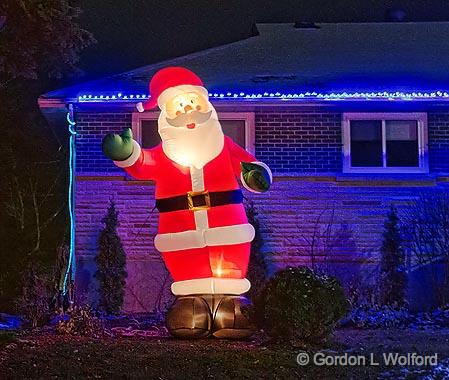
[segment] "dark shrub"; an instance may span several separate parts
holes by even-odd
[[[17,300],[18,310],[28,323],[30,327],[35,328],[46,323],[49,317],[50,310],[49,306],[50,302],[49,281],[41,266],[36,263],[30,263],[24,271],[22,281],[23,284],[21,297]]]
[[[102,322],[95,314],[91,307],[87,305],[75,306],[69,314],[68,319],[64,319],[59,322],[56,329],[59,334],[66,335],[97,337],[101,337],[104,333],[104,327]]]
[[[317,343],[326,339],[336,324],[348,311],[348,304],[341,286],[335,278],[323,275],[318,275],[306,267],[291,268],[291,267],[277,273],[266,285],[254,302],[254,306],[250,311],[250,315],[258,326],[265,330],[268,335],[279,340],[284,340],[288,342]]]
[[[99,239],[99,252],[96,258],[97,269],[96,276],[99,283],[99,293],[100,297],[99,304],[101,310],[107,313],[115,314],[119,313],[123,304],[125,289],[125,280],[127,276],[126,267],[126,256],[119,236],[117,232],[118,223],[118,212],[113,201],[111,201],[106,215],[102,220],[105,225],[104,229],[101,231]]]
[[[407,281],[405,266],[405,256],[400,233],[399,220],[395,206],[391,206],[391,208],[384,226],[383,241],[381,249],[381,256],[379,280],[379,300],[380,304],[385,305],[395,306],[399,307],[405,305],[405,293]]]

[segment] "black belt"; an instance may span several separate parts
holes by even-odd
[[[209,209],[211,207],[229,204],[238,204],[243,202],[243,195],[240,189],[228,191],[216,192],[201,191],[203,192],[188,192],[187,194],[168,198],[158,199],[156,201],[156,207],[159,212],[169,212],[183,210],[189,210],[193,211]]]

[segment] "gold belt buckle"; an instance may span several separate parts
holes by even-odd
[[[198,192],[190,191],[187,193],[188,201],[188,206],[189,210],[194,211],[202,210],[206,210],[210,208],[210,196],[208,191],[200,191]],[[194,206],[193,200],[193,196],[194,197],[199,195],[203,195],[204,196],[205,204],[200,206]]]

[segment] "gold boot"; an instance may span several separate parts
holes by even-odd
[[[211,330],[212,320],[210,309],[206,301],[200,296],[191,295],[189,296],[182,296],[178,297],[168,313],[166,319],[166,325],[171,335],[178,338],[187,339],[196,339],[205,337],[209,335]]]
[[[242,339],[250,336],[255,332],[255,328],[242,312],[241,308],[250,305],[250,301],[243,296],[227,295],[214,295],[211,309],[213,318],[212,335],[217,338],[232,339]],[[207,299],[207,300],[211,307],[211,302]]]

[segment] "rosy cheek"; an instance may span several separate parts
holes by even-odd
[[[200,111],[201,110],[201,106],[199,105],[197,105],[196,108],[196,110]]]
[[[176,116],[179,116],[181,113],[181,111],[176,111]]]

